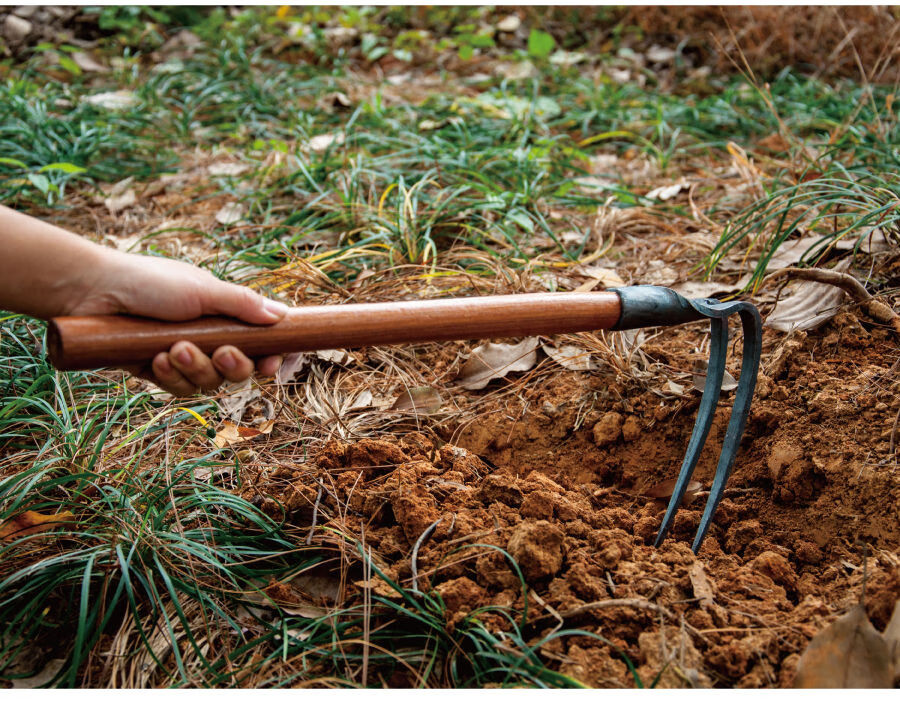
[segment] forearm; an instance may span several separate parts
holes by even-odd
[[[90,285],[91,281],[101,269],[106,259],[106,249],[72,233],[0,205],[0,309],[31,315],[46,319],[68,313],[71,303],[76,302]]]

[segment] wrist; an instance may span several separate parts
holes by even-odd
[[[59,278],[55,286],[54,300],[59,303],[57,308],[62,315],[75,314],[84,304],[96,299],[102,299],[103,295],[108,289],[105,285],[111,274],[115,274],[121,266],[117,261],[118,252],[85,239],[80,239],[71,272]]]

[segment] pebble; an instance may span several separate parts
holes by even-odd
[[[6,17],[3,26],[3,36],[12,42],[21,42],[25,40],[32,31],[33,27],[32,23],[25,19],[11,14]]]

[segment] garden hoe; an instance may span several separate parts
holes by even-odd
[[[127,316],[60,317],[50,321],[47,338],[50,360],[61,371],[148,363],[157,352],[168,350],[177,341],[190,340],[208,355],[221,345],[232,344],[251,357],[288,352],[421,342],[560,334],[601,329],[620,330],[679,324],[709,318],[711,329],[710,358],[705,385],[691,439],[665,516],[655,541],[657,545],[664,539],[684,495],[711,426],[720,393],[726,361],[729,315],[739,314],[744,336],[741,374],[729,422],[709,496],[693,545],[695,553],[704,539],[732,469],[754,391],[761,350],[761,321],[756,307],[742,301],[723,303],[713,299],[686,299],[668,288],[640,285],[593,293],[559,293],[523,294],[367,304],[308,306],[291,309],[283,321],[271,326],[249,325],[224,317],[208,317],[186,322],[170,323]]]

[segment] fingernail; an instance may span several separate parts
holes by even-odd
[[[192,355],[190,351],[185,347],[179,350],[176,354],[177,359],[181,364],[186,366],[190,366],[192,362]]]
[[[234,369],[237,363],[235,358],[232,353],[226,352],[218,357],[218,363],[224,368],[228,370]]]
[[[264,305],[265,311],[271,315],[281,318],[286,314],[289,308],[288,306],[280,302],[266,298]]]
[[[170,362],[168,356],[164,357],[160,357],[157,364],[158,369],[164,374],[168,374],[172,372],[172,367]]]

